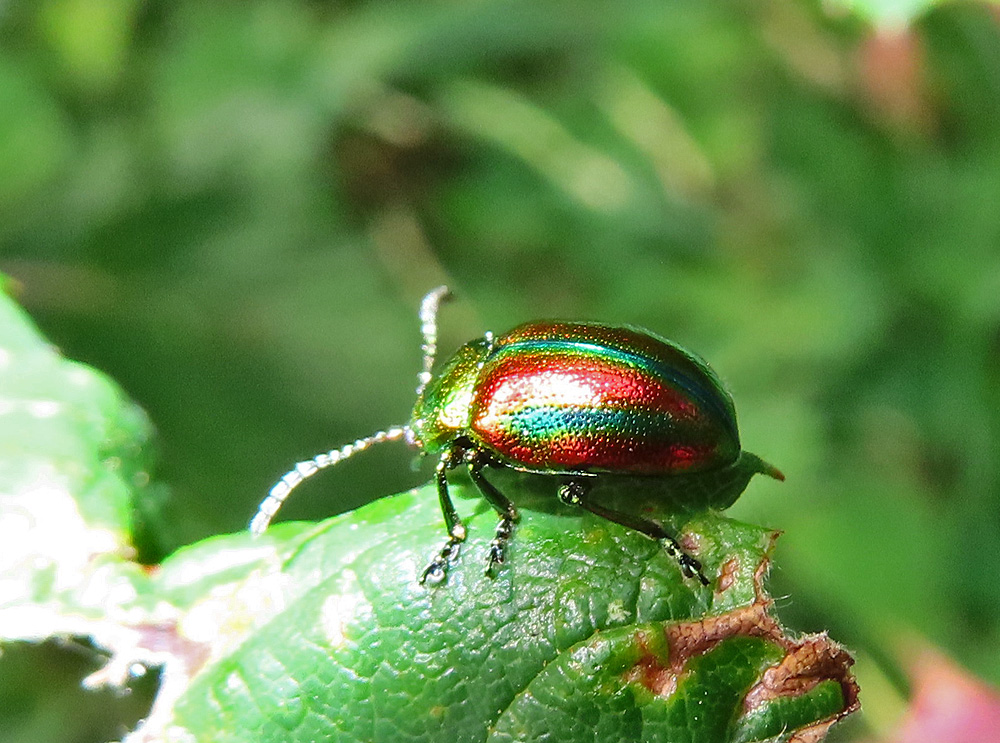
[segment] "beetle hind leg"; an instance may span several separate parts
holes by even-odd
[[[588,487],[582,480],[574,479],[562,485],[559,490],[559,498],[563,503],[580,507],[598,516],[644,534],[662,543],[666,552],[677,561],[683,575],[687,578],[697,578],[701,584],[706,586],[710,583],[703,573],[701,562],[685,552],[676,539],[658,524],[637,516],[606,508],[587,499]]]
[[[429,578],[434,583],[441,583],[446,579],[448,567],[458,558],[461,545],[466,540],[467,531],[456,511],[449,495],[446,472],[453,464],[454,455],[452,451],[447,451],[441,457],[435,469],[435,478],[441,508],[449,536],[448,540],[439,552],[421,574],[419,581],[422,586]]]
[[[486,575],[491,576],[495,567],[504,563],[505,559],[506,548],[513,531],[513,524],[519,520],[519,512],[513,503],[482,475],[482,470],[488,462],[474,452],[469,452],[468,469],[471,478],[484,497],[497,512],[500,516],[494,538],[490,544],[487,560]]]

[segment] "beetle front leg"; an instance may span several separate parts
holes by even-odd
[[[678,563],[684,576],[688,578],[697,577],[702,584],[706,586],[710,583],[703,573],[700,561],[686,553],[674,537],[659,525],[646,519],[603,507],[587,499],[588,487],[581,479],[571,480],[560,487],[558,495],[561,501],[569,505],[579,506],[596,515],[639,532],[664,543],[664,548]]]
[[[514,504],[483,476],[482,471],[487,462],[480,456],[470,451],[468,461],[468,469],[471,478],[482,494],[500,516],[494,538],[491,543],[487,560],[486,574],[491,576],[494,566],[505,563],[505,550],[513,530],[513,524],[519,520],[519,513]]]
[[[449,450],[443,453],[435,469],[435,475],[440,505],[449,536],[448,540],[437,555],[425,569],[422,573],[419,581],[422,586],[430,577],[435,584],[446,580],[448,567],[458,556],[461,545],[465,540],[467,534],[466,529],[455,509],[449,494],[446,474],[448,469],[454,466],[454,452]]]

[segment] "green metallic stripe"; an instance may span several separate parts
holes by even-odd
[[[620,409],[539,406],[523,408],[519,411],[504,414],[498,417],[499,428],[505,432],[514,433],[520,439],[528,439],[548,444],[565,434],[579,435],[582,439],[596,436],[611,438],[640,437],[644,439],[655,438],[671,439],[666,443],[675,443],[672,438],[679,427],[667,416]]]

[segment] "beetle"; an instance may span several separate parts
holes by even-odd
[[[450,293],[443,285],[425,295],[420,310],[423,362],[410,424],[393,427],[299,463],[278,481],[260,505],[249,527],[255,536],[262,534],[292,490],[308,477],[380,442],[404,439],[423,454],[437,457],[434,477],[448,538],[418,580],[442,582],[468,534],[449,496],[448,471],[464,464],[474,484],[500,517],[487,557],[487,574],[505,562],[505,551],[520,513],[512,501],[484,476],[485,467],[504,468],[559,478],[558,499],[656,539],[678,563],[683,575],[709,585],[699,561],[683,550],[677,540],[654,520],[603,505],[589,495],[599,477],[629,477],[666,483],[666,498],[694,487],[707,494],[707,503],[722,509],[732,504],[758,472],[783,481],[784,474],[757,456],[741,449],[733,400],[714,371],[700,356],[642,329],[590,323],[549,321],[525,323],[498,337],[489,333],[464,345],[435,373],[438,309]]]

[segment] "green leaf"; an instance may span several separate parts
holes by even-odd
[[[87,637],[111,654],[107,665],[86,683],[123,686],[137,664],[162,668],[160,692],[148,717],[127,740],[238,741],[538,740],[757,741],[822,731],[858,706],[848,655],[825,636],[789,637],[769,614],[771,603],[762,585],[776,533],[710,512],[659,514],[713,579],[711,587],[683,577],[676,561],[657,542],[585,512],[560,505],[547,478],[526,479],[499,471],[494,477],[523,509],[504,563],[491,579],[483,571],[497,516],[458,476],[452,493],[470,535],[444,583],[421,586],[417,576],[445,539],[433,486],[389,497],[319,524],[278,524],[256,541],[247,533],[218,536],[179,550],[152,571],[137,564],[134,550],[136,502],[147,495],[150,424],[111,382],[85,367],[59,358],[8,299],[0,303],[3,397],[0,431],[0,531],[15,550],[2,552],[0,639],[10,641],[69,635]],[[627,502],[635,481],[606,489]]]
[[[719,580],[709,589],[682,576],[676,562],[652,540],[590,515],[542,502],[524,510],[504,566],[493,580],[482,571],[496,516],[468,488],[458,487],[459,507],[472,535],[444,585],[421,586],[416,578],[444,539],[435,491],[430,487],[384,499],[314,527],[294,523],[273,528],[258,545],[244,535],[224,536],[182,552],[164,563],[155,583],[185,612],[177,627],[180,642],[198,644],[188,656],[204,658],[167,718],[156,721],[165,735],[209,741],[330,739],[348,741],[412,739],[493,740],[640,740],[745,741],[769,739],[782,731],[830,724],[856,705],[856,690],[848,673],[849,657],[825,637],[788,639],[767,612],[770,604],[759,585],[775,535],[772,531],[704,513],[683,526],[683,539]],[[760,701],[746,708],[750,693]]]
[[[0,295],[0,544],[0,637],[43,637],[54,629],[50,621],[40,621],[43,607],[55,610],[71,607],[82,616],[105,617],[110,609],[107,602],[128,603],[135,599],[135,583],[145,579],[134,559],[139,501],[148,496],[151,425],[142,411],[126,399],[113,382],[87,366],[63,359],[37,334],[19,308],[8,298]],[[85,585],[92,580],[102,580],[100,587]]]

